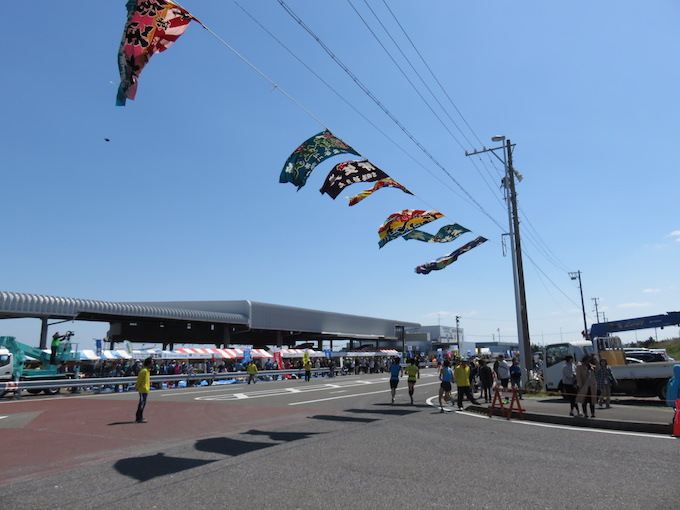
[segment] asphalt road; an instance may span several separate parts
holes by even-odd
[[[401,382],[395,405],[391,405],[386,375],[352,376],[303,381],[267,382],[157,391],[150,393],[145,424],[135,424],[136,393],[7,401],[0,403],[0,432],[4,451],[0,457],[0,507],[41,509],[106,508],[144,509],[163,508],[377,508],[470,508],[575,509],[604,507],[622,509],[668,509],[680,507],[679,464],[680,442],[667,436],[620,433],[492,419],[472,413],[450,411],[441,413],[427,401],[437,395],[438,383],[434,370],[424,372],[416,387],[416,405],[409,405],[405,381]]]

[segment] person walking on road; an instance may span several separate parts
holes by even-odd
[[[247,384],[253,383],[254,385],[256,382],[256,375],[259,371],[254,361],[252,361],[247,365],[248,380]]]
[[[442,397],[443,397],[444,401],[449,402],[451,399],[451,395],[453,376],[453,372],[450,366],[450,360],[445,360],[439,372],[439,378],[441,382],[439,392],[439,398],[440,412],[444,412]]]
[[[146,404],[148,395],[150,391],[150,369],[152,365],[152,358],[146,358],[142,368],[138,374],[135,386],[136,391],[139,393],[139,400],[136,415],[136,423],[147,423],[147,419],[144,419],[143,414]]]
[[[610,404],[612,387],[617,382],[608,364],[607,360],[603,358],[604,359],[600,359],[599,366],[595,373],[597,384],[597,390],[599,406],[601,409],[606,403],[606,408],[611,408]]]
[[[465,395],[469,401],[476,405],[479,404],[472,393],[470,379],[470,368],[466,359],[461,359],[459,364],[455,369],[453,373],[457,386],[457,402],[459,410],[463,410],[463,396]]]
[[[577,390],[576,381],[576,374],[573,356],[567,355],[565,358],[565,363],[562,372],[562,378],[561,380],[564,392],[570,404],[570,416],[574,416],[575,412],[579,417],[581,414],[576,403]]]
[[[397,357],[395,357],[390,367],[390,378],[391,400],[392,405],[395,402],[396,390],[398,386],[400,378],[403,374],[402,368],[400,364],[400,359]]]
[[[308,358],[304,364],[305,376],[305,382],[309,382],[311,378],[312,364],[311,359]]]
[[[408,390],[410,399],[412,404],[414,404],[414,400],[413,398],[414,392],[414,388],[416,383],[416,379],[420,379],[420,371],[419,367],[416,363],[416,359],[411,357],[409,366],[406,367],[405,371],[407,376]]]
[[[583,356],[581,363],[576,368],[576,380],[578,387],[577,403],[582,404],[583,415],[588,418],[587,406],[589,405],[591,413],[591,417],[595,417],[595,403],[597,388],[597,384],[595,374],[595,367],[592,363],[592,357],[587,354]]]

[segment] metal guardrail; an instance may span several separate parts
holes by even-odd
[[[136,384],[137,376],[129,376],[127,377],[108,377],[102,378],[84,377],[38,380],[9,381],[0,383],[0,393],[7,392],[14,392],[16,399],[20,399],[22,390],[49,390],[65,388],[79,388],[130,385]],[[244,371],[235,372],[209,373],[154,375],[149,378],[151,383],[194,381],[198,384],[202,381],[211,381],[248,378],[248,373]],[[304,377],[305,370],[299,368],[284,370],[261,370],[255,375],[259,378],[270,377],[282,377],[288,375],[300,378]],[[312,375],[326,374],[331,370],[328,368],[313,368]],[[428,368],[437,365],[430,362],[420,364],[420,368]],[[343,375],[343,370],[335,369],[335,375]],[[402,363],[402,367],[408,366]]]
[[[17,399],[21,398],[21,390],[48,390],[66,388],[79,388],[128,385],[136,383],[137,376],[111,377],[100,378],[84,377],[43,380],[33,380],[11,381],[0,383],[0,392],[14,392]],[[209,373],[154,375],[150,377],[150,383],[155,383],[189,381],[194,381],[198,384],[202,381],[211,381],[248,378],[248,374],[245,370],[237,372]],[[298,377],[304,377],[305,370],[295,369],[287,370],[261,370],[255,376],[259,378],[292,375]],[[329,368],[320,368],[311,370],[313,375],[329,373]],[[339,375],[340,371],[335,372]]]

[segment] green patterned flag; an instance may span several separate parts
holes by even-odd
[[[298,190],[306,184],[306,180],[317,165],[328,158],[338,154],[347,153],[353,154],[361,156],[358,152],[338,138],[333,135],[330,131],[326,130],[308,139],[293,152],[286,162],[280,175],[279,183],[284,183],[289,182],[297,186]]]

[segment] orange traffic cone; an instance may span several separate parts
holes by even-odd
[[[680,399],[677,399],[676,401],[674,417],[673,424],[673,431],[672,436],[675,437],[680,437]]]

